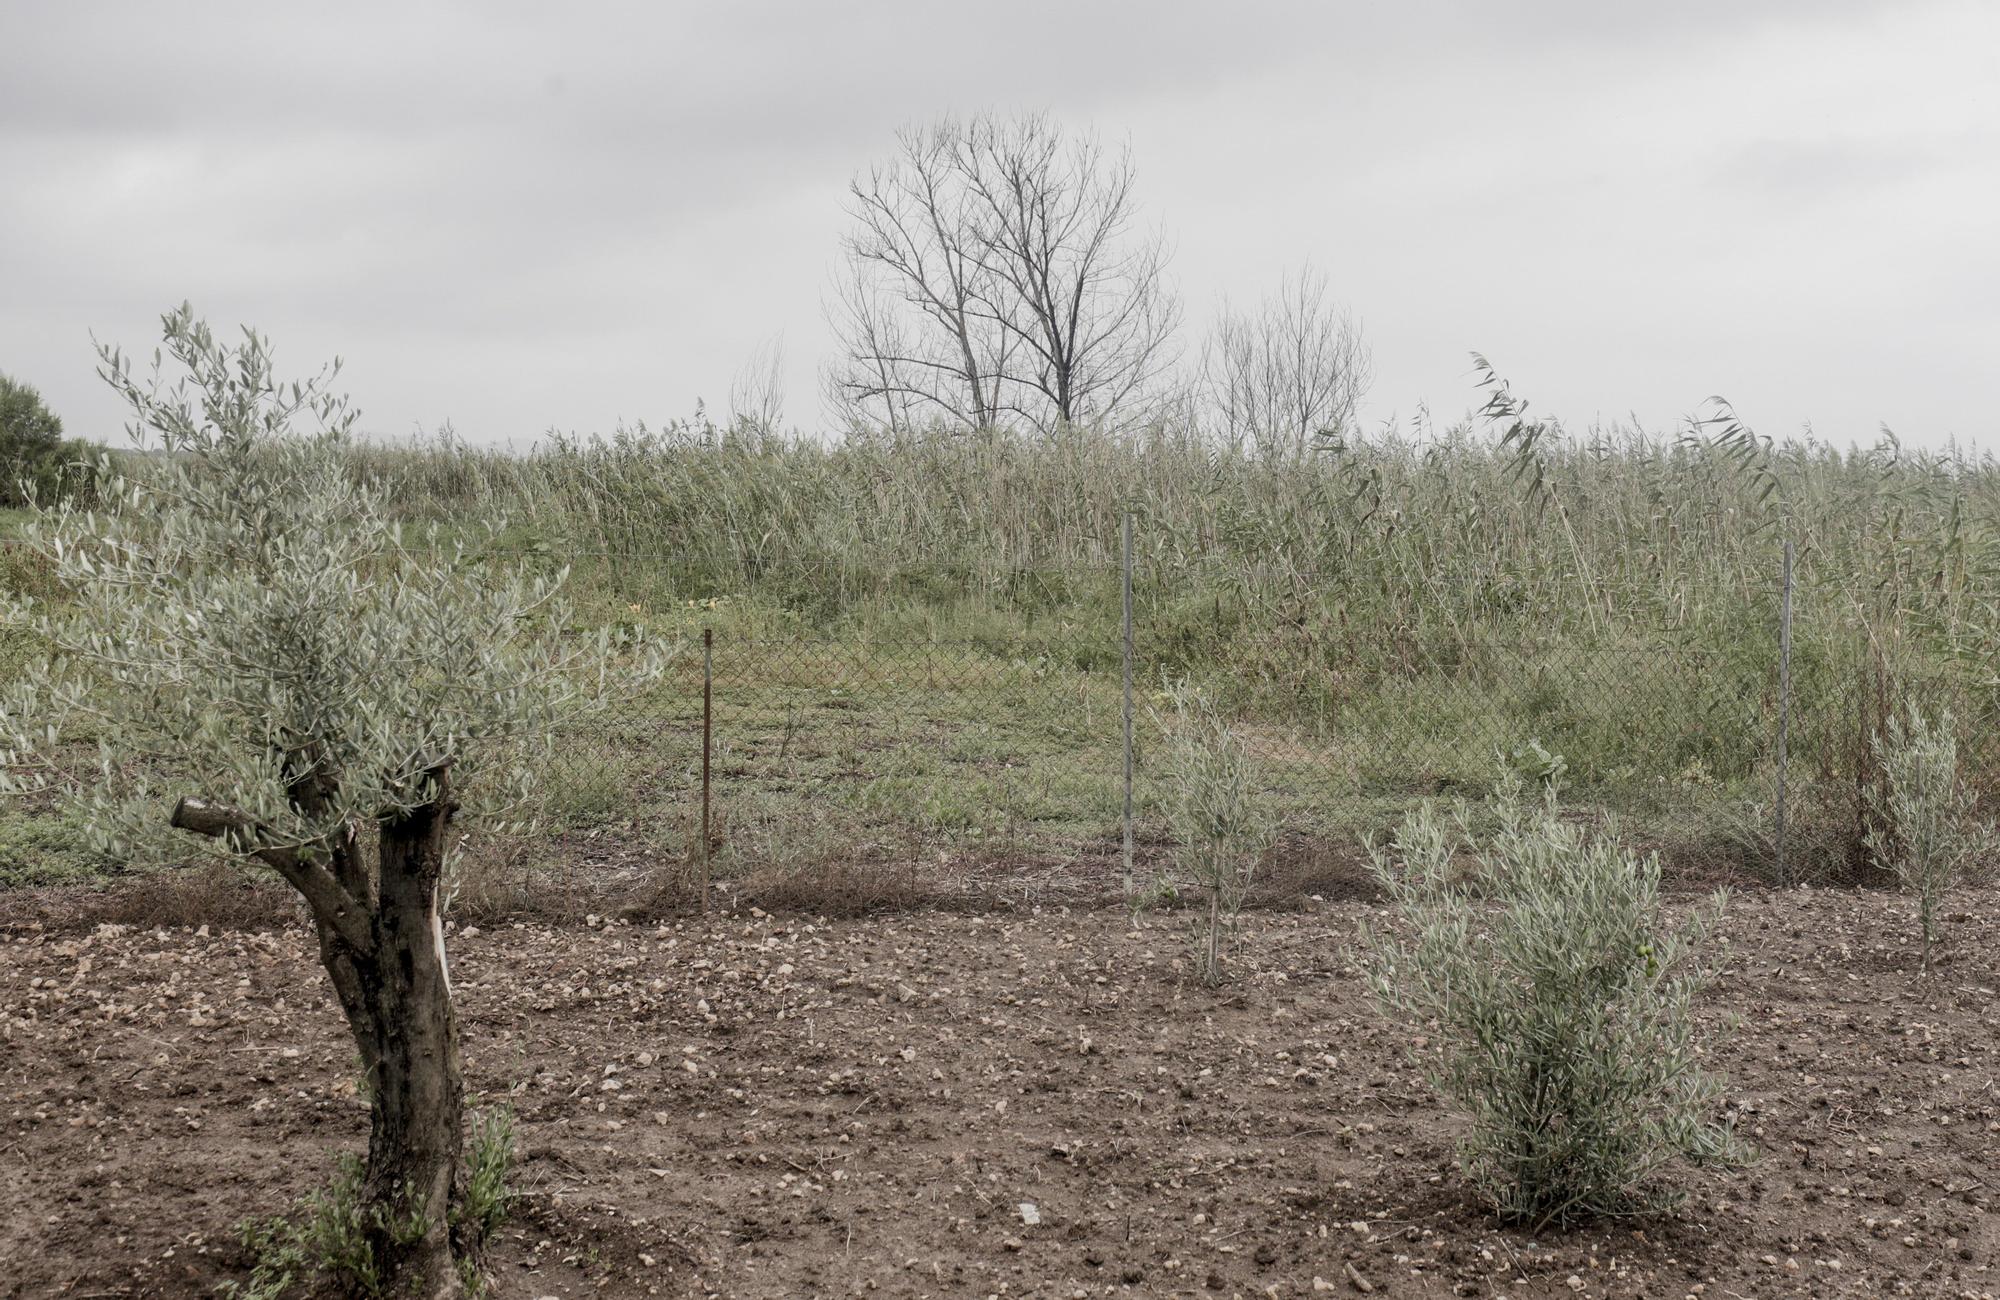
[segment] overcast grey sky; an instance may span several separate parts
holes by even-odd
[[[584,432],[720,406],[752,349],[783,334],[792,423],[820,424],[816,371],[829,342],[823,316],[849,175],[887,153],[895,127],[951,111],[1044,109],[1132,146],[1147,212],[1169,232],[1193,333],[1223,295],[1252,300],[1309,258],[1366,325],[1380,373],[1364,412],[1371,422],[1427,404],[1444,419],[1475,405],[1466,353],[1482,350],[1535,406],[1576,423],[1628,415],[1665,427],[1711,393],[1725,393],[1760,431],[1867,440],[1884,421],[1910,442],[2000,446],[1993,391],[2000,346],[2000,3],[1814,0],[1146,4],[736,3],[200,3],[7,0],[0,8],[0,370],[37,385],[77,435],[114,435],[122,415],[94,378],[90,334],[149,354],[161,311],[185,298],[215,324],[256,323],[295,371],[339,351],[366,429],[392,435],[450,420],[470,440],[526,442],[551,427]]]

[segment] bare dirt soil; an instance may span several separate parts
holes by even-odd
[[[1538,1234],[1496,1229],[1453,1176],[1453,1122],[1405,1060],[1405,1034],[1377,1019],[1344,952],[1365,901],[1247,917],[1231,985],[1210,992],[1188,978],[1182,920],[1158,916],[1136,930],[1117,909],[917,913],[833,922],[749,912],[647,924],[488,924],[452,939],[474,1103],[510,1102],[520,1117],[520,1198],[493,1258],[502,1296],[1285,1296],[1951,1297],[2000,1295],[1999,893],[1968,894],[1951,909],[1949,959],[1929,981],[1918,973],[1906,903],[1887,893],[1739,894],[1730,905],[1730,967],[1702,1014],[1739,1025],[1718,1053],[1735,1117],[1763,1154],[1747,1172],[1696,1175],[1679,1216]],[[15,895],[0,902],[0,1296],[200,1296],[247,1267],[232,1225],[288,1208],[365,1138],[353,1053],[302,931],[67,924]]]

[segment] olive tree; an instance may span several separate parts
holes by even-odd
[[[1476,833],[1466,809],[1450,824],[1427,806],[1407,817],[1390,848],[1373,851],[1373,871],[1387,901],[1388,925],[1363,925],[1360,946],[1378,1007],[1407,1030],[1413,1054],[1437,1091],[1470,1119],[1458,1146],[1460,1168],[1503,1217],[1532,1227],[1666,1207],[1680,1194],[1663,1176],[1682,1163],[1729,1167],[1749,1155],[1730,1127],[1716,1119],[1723,1083],[1705,1068],[1708,1049],[1692,1009],[1719,968],[1708,943],[1724,899],[1675,921],[1660,900],[1660,862],[1564,819],[1553,782],[1530,802],[1518,777],[1508,776],[1491,807],[1492,834]]]
[[[1206,918],[1196,931],[1196,969],[1203,983],[1213,987],[1223,980],[1224,939],[1234,930],[1257,867],[1277,836],[1277,815],[1257,788],[1251,756],[1243,738],[1217,707],[1212,697],[1183,681],[1168,688],[1171,713],[1154,715],[1166,738],[1167,821],[1176,843],[1175,863],[1206,900]]]
[[[390,1295],[457,1296],[478,1229],[457,1212],[463,1194],[460,1048],[438,900],[468,771],[495,777],[548,746],[560,722],[603,698],[608,683],[656,674],[659,657],[641,645],[566,636],[555,580],[490,571],[461,551],[408,546],[386,518],[383,490],[358,484],[341,456],[355,413],[329,387],[339,362],[307,382],[279,384],[266,340],[250,331],[227,347],[184,306],[163,318],[165,350],[181,378],[169,387],[157,352],[150,378],[139,380],[118,351],[102,348],[100,374],[130,404],[134,440],[159,451],[105,471],[99,512],[47,507],[28,535],[54,563],[66,597],[58,607],[27,614],[52,652],[0,708],[11,784],[47,783],[69,790],[111,844],[179,854],[196,844],[275,872],[304,899],[326,973],[361,1055],[372,1110],[362,1201],[372,1267]],[[78,737],[97,740],[94,769],[65,770]]]

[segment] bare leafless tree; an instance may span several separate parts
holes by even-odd
[[[1233,447],[1272,457],[1300,456],[1316,435],[1350,430],[1358,405],[1373,380],[1373,359],[1356,321],[1332,299],[1326,273],[1307,265],[1288,278],[1252,312],[1240,312],[1225,305],[1206,345],[1203,372],[1211,420]]]
[[[924,372],[905,359],[910,349],[904,339],[897,305],[868,277],[860,274],[838,282],[827,311],[842,348],[822,369],[822,391],[827,406],[852,431],[881,428],[896,434],[922,422],[921,408],[939,410],[932,399],[936,383],[952,384],[948,372],[930,370],[931,384],[918,385],[913,381]]]
[[[897,157],[852,182],[844,273],[831,314],[843,348],[828,377],[829,395],[848,415],[898,428],[931,419],[976,429],[1014,422],[1046,432],[1077,423],[1116,428],[1140,416],[1154,384],[1170,364],[1180,305],[1165,281],[1165,240],[1138,228],[1130,153],[1108,153],[1092,134],[1068,135],[1044,115],[950,119],[899,133]]]
[[[784,415],[785,352],[782,335],[775,335],[756,346],[737,375],[730,390],[730,420],[733,427],[763,434],[773,434],[781,431]]]

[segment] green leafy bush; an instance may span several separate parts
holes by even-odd
[[[1560,753],[1553,753],[1545,747],[1539,738],[1531,738],[1525,742],[1514,746],[1506,754],[1506,761],[1511,770],[1526,782],[1543,786],[1559,786],[1568,771],[1567,759]]]
[[[1378,1006],[1407,1023],[1432,1086],[1471,1117],[1458,1157],[1464,1174],[1505,1219],[1536,1225],[1660,1208],[1676,1197],[1659,1176],[1677,1163],[1735,1163],[1747,1154],[1728,1127],[1715,1121],[1720,1082],[1703,1068],[1691,1006],[1713,972],[1699,954],[1723,900],[1675,925],[1664,917],[1659,898],[1659,864],[1560,819],[1553,787],[1532,804],[1523,800],[1519,780],[1509,780],[1494,803],[1495,832],[1477,844],[1464,808],[1451,824],[1427,808],[1406,820],[1389,851],[1375,851],[1374,869],[1396,921],[1390,928],[1363,927],[1362,944]]]
[[[1865,791],[1873,824],[1865,845],[1879,868],[1892,873],[1917,900],[1924,970],[1930,971],[1943,906],[1948,894],[2000,846],[1992,826],[1976,815],[1974,794],[1961,778],[1954,719],[1947,709],[1933,721],[1912,704],[1905,715],[1892,714],[1873,741],[1878,777]]]
[[[63,440],[61,419],[48,409],[36,389],[0,373],[0,507],[16,507],[81,486],[84,476],[74,471],[77,463],[86,459],[92,450],[80,442]]]

